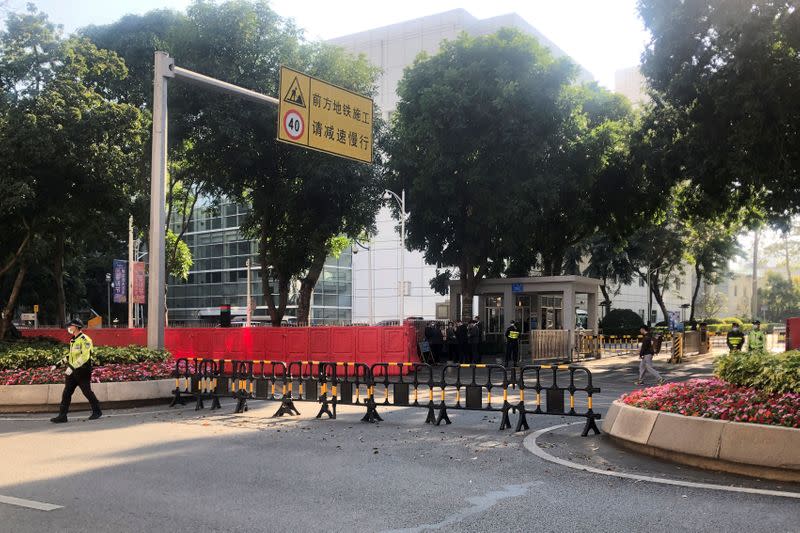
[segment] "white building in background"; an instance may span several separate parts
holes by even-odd
[[[638,66],[626,68],[615,71],[615,86],[614,91],[627,97],[635,107],[640,107],[650,101],[646,93],[646,81]]]
[[[404,317],[417,316],[427,319],[448,318],[449,297],[436,294],[428,284],[436,274],[436,267],[426,264],[420,252],[404,252],[401,272],[399,223],[385,207],[377,216],[377,232],[367,244],[369,251],[359,247],[353,258],[353,322],[375,322],[395,320],[401,315],[400,293],[403,292],[403,313]],[[396,89],[406,67],[410,66],[421,52],[436,54],[443,40],[455,40],[463,31],[474,36],[488,35],[503,27],[513,27],[533,36],[556,56],[566,56],[565,52],[520,16],[514,13],[479,20],[463,9],[449,11],[333,39],[329,41],[356,55],[363,54],[382,71],[375,103],[387,121],[395,110],[398,100]],[[624,287],[613,299],[613,308],[629,308],[639,313],[646,321],[647,287],[635,281],[632,286]],[[643,79],[635,67],[617,75],[618,90],[638,105],[645,101]],[[691,275],[686,275],[678,289],[664,298],[669,311],[679,311],[681,304],[691,301]],[[593,81],[593,76],[581,66],[578,78],[580,82]],[[653,301],[658,321],[663,319],[657,303]],[[585,307],[586,302],[578,301],[576,305]],[[406,282],[401,289],[402,278]]]

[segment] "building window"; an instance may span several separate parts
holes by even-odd
[[[639,285],[640,287],[644,287],[645,285],[645,279],[640,277],[639,281]]]
[[[736,286],[734,286],[734,297],[737,297],[738,295],[738,287]]]
[[[645,319],[645,310],[643,309],[639,309],[639,314],[643,322]]]

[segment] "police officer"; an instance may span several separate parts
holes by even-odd
[[[744,343],[744,336],[737,323],[733,323],[731,331],[729,331],[726,338],[729,351],[742,351]]]
[[[69,352],[59,364],[66,365],[65,376],[65,385],[60,406],[60,411],[58,416],[51,419],[52,423],[67,423],[67,415],[74,390],[79,387],[89,402],[92,409],[89,419],[94,420],[100,418],[102,414],[98,400],[92,390],[90,385],[92,369],[91,362],[91,357],[93,350],[93,342],[86,334],[82,332],[83,324],[79,319],[72,319],[67,326],[67,330],[71,336]]]
[[[519,340],[520,332],[514,320],[505,332],[506,344],[505,366],[508,367],[512,363],[514,367],[518,365],[519,351]]]
[[[753,329],[748,336],[748,352],[761,351],[765,349],[766,343],[766,337],[764,332],[760,328],[760,321],[756,320],[753,323]]]

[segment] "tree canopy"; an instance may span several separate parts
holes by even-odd
[[[35,247],[49,261],[56,290],[56,320],[64,323],[65,303],[63,273],[65,258],[78,257],[87,249],[96,249],[92,241],[113,240],[115,235],[123,235],[132,201],[141,185],[139,165],[146,129],[145,118],[138,108],[118,100],[112,87],[128,75],[124,62],[115,53],[100,49],[86,39],[75,37],[65,39],[45,15],[30,7],[26,14],[9,14],[5,30],[0,35],[0,80],[2,93],[0,109],[0,177],[5,197],[1,216],[8,220],[13,236],[4,238],[2,254],[8,259],[3,271],[7,276],[15,271],[16,279],[6,301],[4,325],[9,319],[33,256],[25,254],[27,247],[40,241]]]
[[[698,188],[697,211],[712,215],[735,214],[740,206],[759,206],[768,220],[780,220],[800,210],[800,190],[796,186],[800,164],[800,14],[794,2],[767,0],[748,1],[730,0],[639,0],[639,12],[652,38],[643,56],[642,70],[652,90],[651,134],[658,139],[650,156],[652,171],[662,179],[670,181],[689,179]]]
[[[460,279],[464,316],[471,316],[473,290],[484,276],[528,275],[533,268],[547,275],[561,275],[571,249],[602,228],[616,236],[640,216],[650,198],[651,186],[631,163],[630,141],[636,125],[628,101],[595,85],[573,85],[577,67],[566,58],[555,58],[533,38],[513,29],[503,29],[486,37],[462,36],[452,42],[444,42],[436,55],[419,57],[405,72],[397,90],[400,98],[392,125],[392,138],[388,149],[392,186],[408,190],[409,217],[407,241],[409,248],[423,251],[427,262],[441,267],[456,266]],[[452,273],[446,270],[431,282],[441,290]]]

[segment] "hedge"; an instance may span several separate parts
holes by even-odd
[[[719,357],[715,362],[715,374],[722,380],[744,387],[750,387],[770,393],[800,393],[800,351],[792,351],[779,353],[760,351],[758,352],[733,352]]]
[[[50,366],[61,360],[67,353],[67,345],[53,339],[38,338],[36,339],[21,339],[17,341],[0,341],[0,370],[9,370],[33,368]],[[153,350],[138,345],[132,345],[125,347],[96,346],[92,361],[94,365],[117,364],[126,364],[148,362],[160,362],[167,361],[170,357],[169,352]]]
[[[629,309],[614,309],[607,313],[600,323],[600,327],[604,335],[638,335],[640,327],[644,324],[640,315]]]

